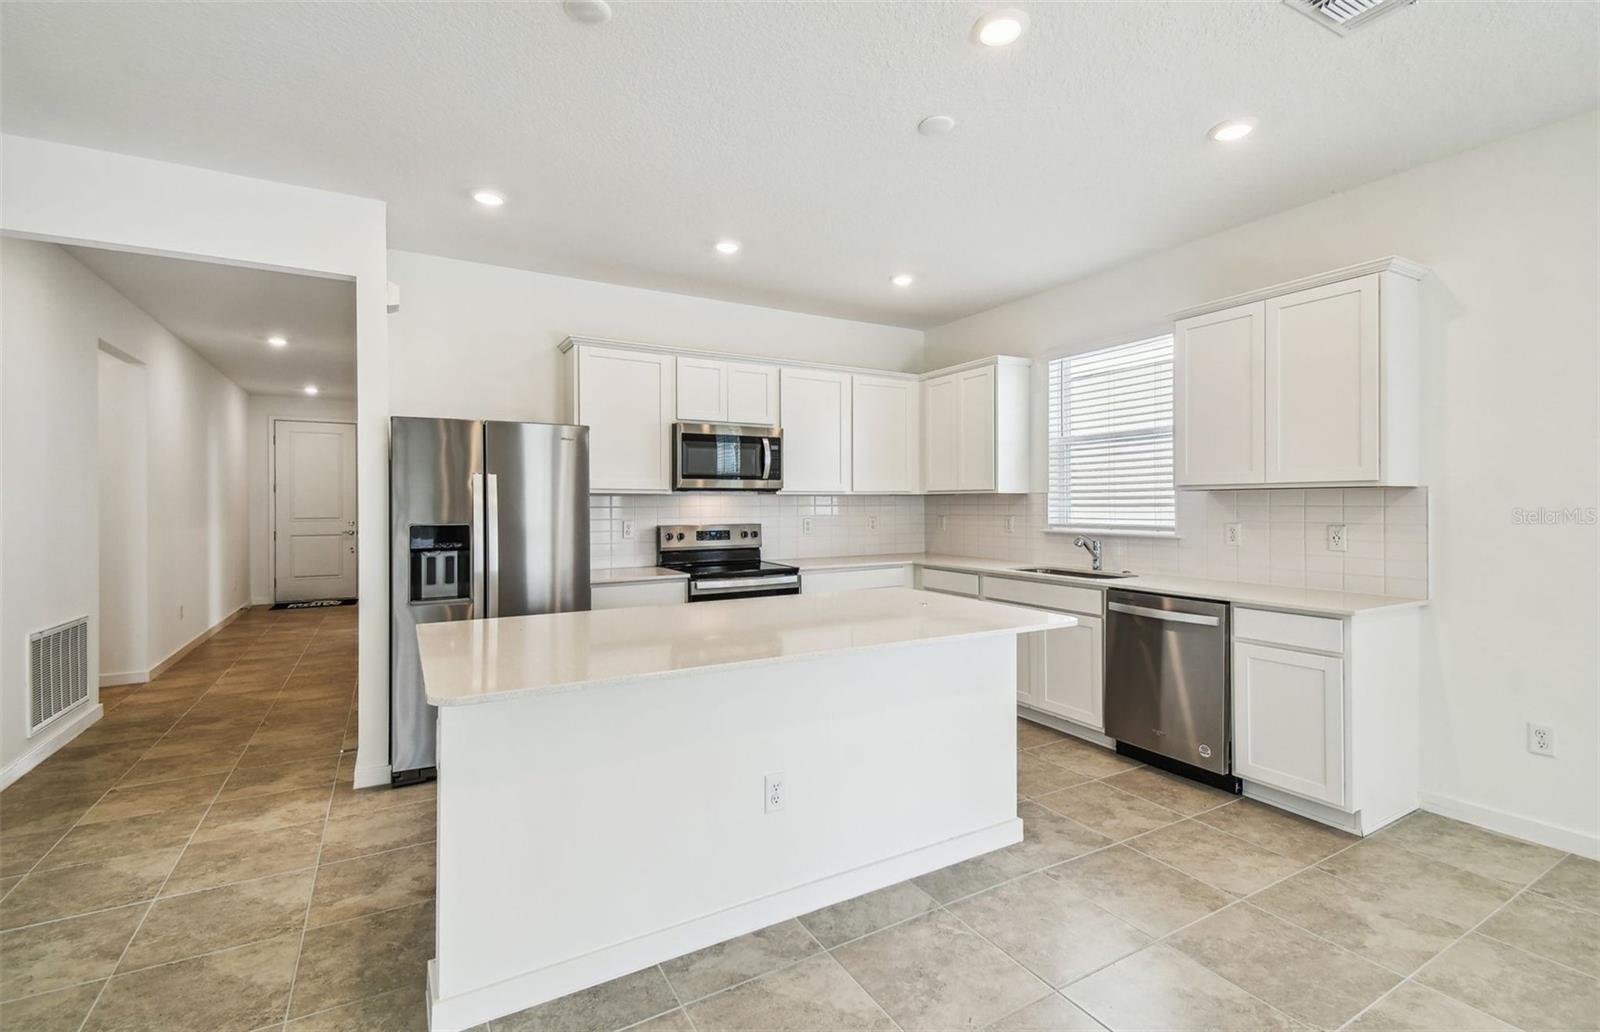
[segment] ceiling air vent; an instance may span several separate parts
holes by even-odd
[[[1340,35],[1345,35],[1390,12],[1413,4],[1417,0],[1282,0],[1285,4]]]

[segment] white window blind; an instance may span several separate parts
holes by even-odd
[[[1168,335],[1052,360],[1049,365],[1049,462],[1048,519],[1050,526],[1086,529],[1170,532],[1175,529],[1172,452],[1173,400],[1173,340]]]

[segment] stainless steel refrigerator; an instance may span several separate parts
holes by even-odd
[[[590,565],[588,427],[568,425],[396,417],[391,421],[391,640],[390,751],[391,781],[401,783],[430,778],[435,768],[435,712],[425,699],[415,627],[427,623],[590,609]]]

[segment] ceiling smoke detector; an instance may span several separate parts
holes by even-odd
[[[1418,0],[1282,0],[1285,4],[1341,36],[1349,33],[1388,13],[1413,4]]]

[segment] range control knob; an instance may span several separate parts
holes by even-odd
[[[676,540],[680,541],[684,540],[685,535],[681,532],[676,534]]]
[[[741,538],[748,538],[751,534],[747,531],[741,531],[740,534]]]

